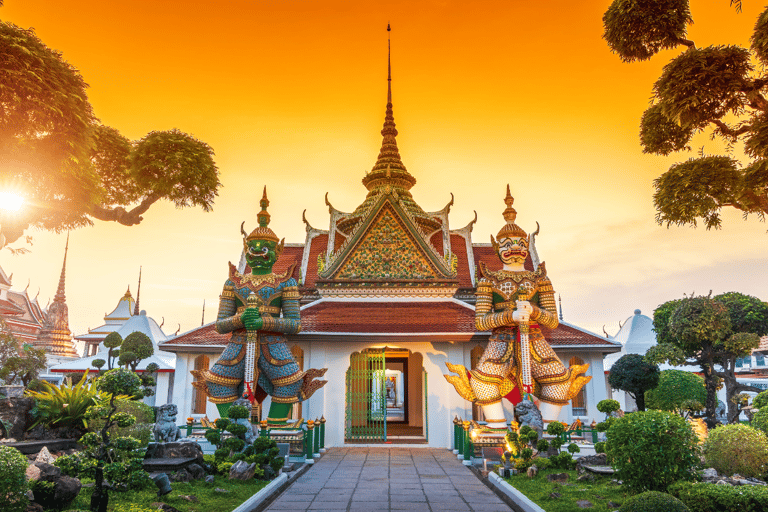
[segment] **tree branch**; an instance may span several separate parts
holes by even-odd
[[[738,129],[731,128],[721,120],[718,119],[710,121],[714,124],[720,129],[721,133],[730,137],[736,138],[741,135],[750,131],[751,127],[747,125],[745,125]]]
[[[683,38],[677,38],[677,43],[686,46],[690,49],[691,48],[695,48],[695,44],[693,41]]]
[[[106,208],[98,205],[93,207],[89,214],[98,220],[109,221],[114,221],[126,226],[138,225],[143,219],[142,215],[161,197],[159,194],[151,194],[143,199],[139,205],[129,211],[122,207]]]

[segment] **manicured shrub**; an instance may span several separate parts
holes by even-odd
[[[720,426],[710,431],[708,437],[703,446],[703,452],[706,464],[712,467],[722,474],[729,475],[736,473],[746,477],[760,477],[768,473],[768,436],[763,432],[750,426],[738,424]]]
[[[616,470],[616,476],[631,490],[638,492],[649,490],[665,491],[668,486],[676,481],[693,479],[695,469],[700,463],[698,456],[698,438],[689,424],[678,415],[660,411],[641,411],[617,419],[607,432],[606,451]]]
[[[610,399],[605,399],[598,402],[597,407],[598,411],[605,413],[607,415],[620,409],[620,404],[618,401]]]
[[[14,448],[5,446],[0,446],[0,501],[2,501],[2,510],[5,512],[21,512],[25,511],[28,503],[26,492],[28,488],[28,484],[25,473],[28,463],[26,457]]]
[[[115,416],[119,414],[124,418],[128,415],[135,418],[135,422],[131,425],[121,426],[119,422],[108,429],[110,435],[116,437],[132,437],[138,439],[141,445],[146,447],[151,439],[155,416],[154,408],[140,401],[127,399],[120,399],[115,401],[117,409]],[[97,418],[89,421],[89,429],[93,431],[100,431],[103,427],[105,419]]]
[[[750,423],[751,426],[761,431],[766,434],[768,434],[768,407],[764,407],[754,414]]]
[[[682,502],[669,494],[655,491],[649,491],[633,496],[626,500],[618,510],[618,512],[689,512],[689,508]]]
[[[753,407],[760,409],[768,405],[768,390],[761,392],[754,397],[752,404]]]
[[[605,453],[605,447],[606,443],[604,442],[596,442],[594,448],[595,446],[595,452],[598,453]]]
[[[646,408],[682,413],[686,408],[686,404],[692,401],[701,404],[706,403],[706,390],[703,378],[695,373],[679,370],[670,369],[661,372],[658,386],[646,392]]]
[[[745,512],[762,512],[768,510],[768,488],[761,486],[741,486],[719,485],[707,483],[700,483],[680,482],[669,487],[669,493],[681,500],[692,512],[730,512],[734,511]]]

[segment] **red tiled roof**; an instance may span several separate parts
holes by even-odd
[[[457,257],[458,262],[457,273],[460,288],[472,288],[472,273],[474,272],[474,268],[470,269],[469,267],[466,243],[465,238],[460,235],[452,234],[450,237],[450,242],[451,250]]]
[[[453,302],[433,302],[425,301],[403,302],[341,302],[327,301],[308,307],[301,312],[302,332],[383,333],[475,333],[474,310]]]
[[[182,334],[167,341],[160,344],[160,349],[164,346],[185,345],[226,345],[229,338],[229,334],[219,334],[215,329],[215,321]]]
[[[315,283],[318,277],[318,254],[327,250],[328,238],[328,234],[321,234],[311,239],[310,251],[307,270],[305,278],[304,287],[313,288],[315,287]]]
[[[9,300],[0,299],[0,314],[7,315],[5,314],[16,315],[23,314],[24,310],[13,302]]]
[[[561,322],[557,328],[553,330],[545,327],[541,327],[542,333],[553,347],[561,347],[577,345],[616,345],[618,351],[620,344],[612,342],[605,338],[582,330]]]

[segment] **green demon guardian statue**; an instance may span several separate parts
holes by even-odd
[[[533,271],[524,268],[530,245],[530,237],[515,223],[516,212],[512,205],[514,201],[507,186],[506,206],[503,215],[507,223],[491,241],[503,265],[502,270],[492,271],[481,262],[479,266],[483,276],[478,283],[476,293],[476,327],[478,331],[493,331],[488,343],[475,369],[468,371],[464,366],[446,363],[449,369],[457,374],[445,376],[463,398],[481,405],[487,422],[481,433],[489,436],[505,434],[507,428],[501,400],[506,398],[516,405],[527,399],[538,406],[544,421],[556,420],[563,405],[573,398],[591,378],[584,375],[590,365],[576,365],[566,368],[547,342],[541,331],[541,325],[553,330],[559,325],[553,290],[543,262]]]
[[[267,212],[268,201],[265,187],[258,219],[259,226],[246,236],[242,225],[244,256],[250,272],[241,273],[229,262],[229,278],[225,283],[220,299],[216,328],[219,333],[231,333],[230,341],[217,362],[210,370],[195,371],[196,381],[195,386],[207,394],[209,400],[217,406],[221,415],[225,416],[232,402],[241,397],[248,398],[252,404],[261,403],[268,394],[272,397],[267,421],[272,425],[285,424],[292,404],[307,399],[328,381],[314,379],[323,376],[327,369],[302,371],[286,345],[286,335],[299,333],[301,329],[298,284],[292,276],[293,266],[280,276],[272,272],[272,268],[282,252],[284,244],[269,227],[270,216]]]

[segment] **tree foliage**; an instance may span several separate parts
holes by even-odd
[[[667,64],[653,87],[652,104],[642,116],[640,135],[643,152],[664,155],[690,149],[690,141],[695,134],[706,131],[724,140],[730,147],[742,142],[746,154],[753,159],[743,165],[730,155],[716,156],[703,155],[675,164],[655,181],[654,201],[657,211],[656,219],[659,224],[695,225],[702,220],[707,228],[720,228],[722,207],[734,207],[746,215],[753,213],[763,219],[768,210],[768,153],[768,101],[763,94],[768,81],[765,65],[768,61],[768,7],[759,17],[752,34],[750,49],[734,45],[715,45],[699,48],[687,38],[687,25],[693,23],[688,0],[614,0],[604,15],[604,37],[612,51],[625,62],[648,60],[659,51],[682,46],[685,50]],[[732,2],[740,12],[741,2]]]
[[[658,386],[645,394],[646,405],[648,408],[678,413],[685,418],[690,411],[703,409],[707,394],[703,378],[695,373],[679,370],[672,369],[661,371]]]
[[[136,371],[138,364],[143,360],[153,355],[154,351],[153,345],[151,339],[144,333],[137,331],[128,335],[122,343],[119,363],[122,366],[130,367],[132,371]]]
[[[725,382],[729,422],[738,421],[739,406],[731,399],[741,391],[761,391],[756,388],[737,383],[735,373],[735,363],[737,359],[750,353],[759,343],[759,337],[768,333],[768,306],[757,298],[735,292],[730,292],[713,297],[701,296],[671,301],[661,305],[654,313],[654,324],[658,345],[651,348],[646,355],[646,360],[657,363],[666,362],[675,365],[693,365],[701,367],[707,394],[705,406],[708,424],[711,428],[716,423],[717,391],[720,385]]]
[[[99,123],[88,100],[85,81],[77,69],[65,61],[61,53],[46,46],[31,29],[25,30],[7,22],[0,22],[0,113],[0,158],[12,171],[11,177],[0,184],[4,189],[25,196],[25,205],[20,211],[0,217],[3,233],[9,244],[18,239],[26,228],[33,227],[58,231],[92,224],[94,219],[118,222],[127,226],[138,224],[151,205],[162,199],[172,201],[177,207],[200,206],[207,212],[211,209],[220,184],[212,150],[207,144],[178,130],[151,132],[139,141],[131,142],[114,129]]]
[[[616,361],[610,370],[608,381],[612,388],[625,391],[635,400],[639,411],[645,411],[645,392],[656,387],[659,381],[659,367],[655,364],[649,363],[645,361],[642,355],[636,354],[626,354]]]

